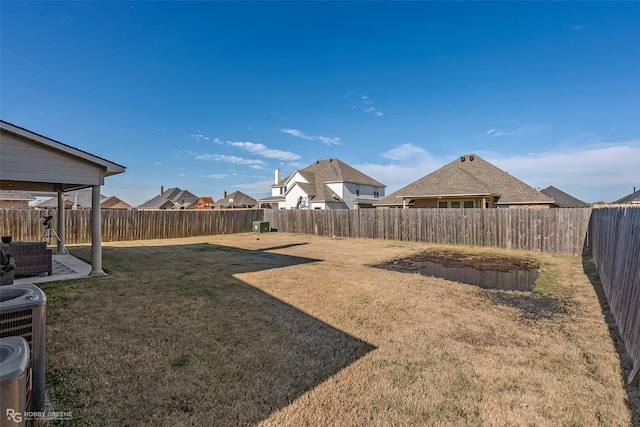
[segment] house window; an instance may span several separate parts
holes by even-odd
[[[377,198],[378,196],[379,198],[379,189],[378,187],[374,187],[373,190],[373,196]]]
[[[356,184],[356,196],[359,196],[360,194],[360,185],[358,184]]]
[[[448,208],[448,202],[446,201],[438,201],[438,208]]]
[[[460,208],[461,204],[460,205],[460,201],[452,201],[451,204],[451,208]]]
[[[466,208],[474,208],[474,201],[464,201],[463,205],[465,209]]]

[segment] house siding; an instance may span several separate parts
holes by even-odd
[[[305,209],[309,207],[308,200],[308,196],[306,192],[302,188],[297,185],[294,185],[287,194],[284,204],[280,203],[280,208],[291,209],[296,209],[296,207],[299,197],[303,197],[306,202],[306,204],[301,208]]]
[[[71,182],[82,185],[104,185],[104,170],[92,163],[43,147],[36,143],[7,132],[2,132],[2,142],[0,146],[0,155],[3,161],[2,180],[28,181],[48,183],[64,183]]]

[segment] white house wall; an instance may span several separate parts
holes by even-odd
[[[293,185],[289,190],[286,195],[284,203],[280,203],[279,207],[287,209],[295,209],[298,201],[299,197],[308,198],[307,194],[302,188],[297,185]],[[303,208],[305,209],[308,208],[308,205]]]
[[[288,185],[291,186],[293,182],[299,182],[308,183],[308,180],[303,177],[299,172],[300,171],[296,171],[290,178],[287,182]]]
[[[312,202],[311,205],[310,209],[327,209],[327,204],[324,202]]]
[[[12,181],[25,181],[49,183],[71,183],[85,185],[104,185],[104,169],[90,162],[49,149],[7,132],[2,132],[2,142],[0,146],[0,156],[2,160],[1,180]]]
[[[344,192],[342,197],[345,202],[350,209],[354,208],[354,198],[366,199],[370,199],[373,201],[378,200],[384,196],[384,187],[378,187],[378,197],[374,197],[374,186],[360,184],[348,183],[344,183]]]

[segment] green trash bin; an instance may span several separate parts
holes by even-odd
[[[253,232],[260,233],[268,232],[270,231],[269,222],[263,221],[254,221],[253,224]]]

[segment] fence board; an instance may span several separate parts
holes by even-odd
[[[280,231],[344,237],[363,237],[379,239],[499,247],[574,255],[583,255],[591,208],[563,209],[372,209],[350,210],[315,210],[311,218],[307,210],[265,210],[264,220]]]
[[[594,209],[590,219],[589,230],[589,237],[587,246],[598,271],[606,297],[628,353],[636,365],[633,372],[637,372],[640,362],[640,208],[626,207]]]
[[[252,221],[261,221],[263,217],[263,210],[234,209],[230,210],[195,211],[135,211],[101,210],[102,242],[149,239],[159,239],[205,235],[226,234],[252,231]],[[0,209],[0,225],[3,235],[11,235],[14,241],[42,241],[44,230],[42,211],[27,209]],[[69,244],[89,243],[91,239],[91,210],[66,210],[65,215],[65,242]],[[55,211],[51,222],[54,230],[59,231]],[[55,238],[53,232],[50,243],[55,244]]]

